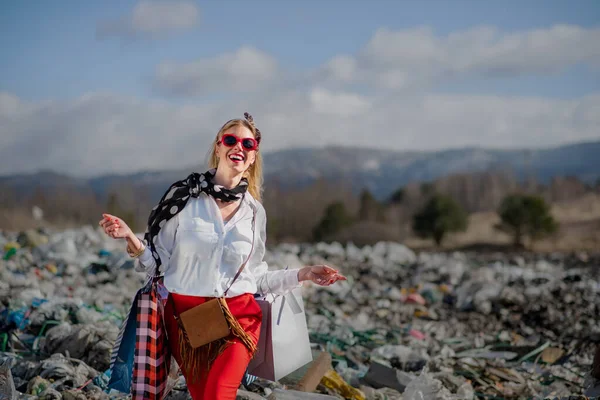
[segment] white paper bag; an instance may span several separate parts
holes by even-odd
[[[301,290],[299,287],[289,292],[284,296],[276,296],[273,301],[273,296],[269,295],[266,300],[257,300],[263,312],[263,317],[257,352],[248,367],[248,373],[269,380],[276,381],[282,378],[313,360],[312,356]]]

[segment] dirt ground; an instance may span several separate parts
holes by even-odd
[[[590,194],[571,202],[553,204],[552,213],[560,225],[559,231],[553,236],[534,243],[525,243],[530,250],[546,252],[555,251],[590,250],[600,250],[600,195],[594,194]],[[443,247],[447,249],[471,247],[496,247],[500,249],[511,244],[511,237],[495,229],[495,225],[501,221],[495,212],[472,213],[469,217],[469,226],[466,232],[451,234],[446,238]],[[421,249],[432,247],[431,241],[411,238],[404,242],[408,247]]]
[[[544,252],[559,251],[595,250],[600,252],[600,194],[588,194],[572,202],[553,204],[552,213],[560,225],[559,231],[553,236],[532,244],[526,243],[529,250]],[[511,245],[511,237],[493,228],[500,220],[495,212],[481,212],[469,215],[469,226],[466,232],[450,234],[444,239],[443,249],[461,249],[465,248],[501,250]],[[0,229],[11,230],[21,230],[38,227],[44,224],[34,220],[30,212],[23,210],[0,210]],[[388,225],[384,226],[390,233],[382,236],[392,240],[397,240],[414,249],[433,249],[433,242],[429,240],[424,240],[413,237],[403,240],[395,233],[397,229]],[[53,226],[62,229],[81,225],[71,221],[63,220]]]

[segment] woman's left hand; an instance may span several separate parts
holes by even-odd
[[[340,280],[344,280],[348,279],[337,271],[337,270],[326,265],[316,265],[314,266],[308,266],[303,268],[299,270],[298,274],[298,278],[300,282],[309,280],[319,285],[324,286],[328,286]]]

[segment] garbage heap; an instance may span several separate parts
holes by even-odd
[[[415,253],[401,244],[385,242],[359,248],[351,244],[283,244],[269,250],[265,258],[272,269],[325,263],[341,270],[349,279],[326,288],[304,283],[303,296],[315,361],[297,374],[275,382],[257,379],[240,388],[237,399],[408,399],[551,398],[590,393],[596,384],[589,374],[596,345],[600,342],[600,282],[598,257],[586,254]],[[0,234],[0,398],[81,399],[126,398],[123,394],[108,391],[110,352],[132,298],[143,281],[143,275],[133,270],[133,261],[124,253],[123,244],[107,238],[91,227],[59,232],[41,231]],[[182,377],[168,397],[172,399],[190,398]],[[314,383],[302,388],[297,379]]]

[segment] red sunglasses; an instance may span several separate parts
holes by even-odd
[[[224,134],[221,139],[217,143],[223,143],[227,147],[234,147],[240,141],[245,150],[250,151],[256,150],[258,147],[258,143],[256,139],[252,138],[239,138],[232,134]]]

